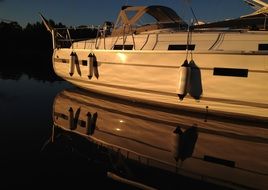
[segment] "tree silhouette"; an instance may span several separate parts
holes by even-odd
[[[55,75],[52,66],[51,58],[52,56],[52,43],[51,34],[47,31],[42,23],[38,22],[32,24],[28,23],[24,29],[16,22],[12,22],[8,23],[4,22],[0,22],[0,43],[2,47],[2,51],[1,52],[2,58],[0,62],[0,71],[1,76],[5,76],[6,79],[8,75],[13,76],[15,75],[17,80],[23,74],[27,74],[31,78],[33,78],[44,81],[47,80],[51,81],[60,79]],[[51,23],[55,23],[52,20]]]
[[[7,72],[6,78],[8,74],[12,74],[14,77],[14,72],[16,72],[16,79],[19,79],[18,75],[25,74],[32,78],[43,80],[60,80],[54,72],[52,65],[52,57],[53,51],[51,34],[46,28],[43,23],[39,22],[33,23],[34,24],[29,23],[23,28],[16,22],[12,22],[8,23],[4,22],[0,22],[0,42],[2,49],[1,53],[2,57],[0,63],[0,70],[3,77],[3,72]],[[76,39],[96,37],[97,30],[88,28],[86,27],[80,26],[78,27],[71,27],[70,31],[72,38]],[[55,28],[67,28],[64,24],[60,23],[56,23],[52,20],[48,20],[50,25]]]

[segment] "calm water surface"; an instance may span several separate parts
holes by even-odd
[[[226,124],[222,121],[212,120],[208,122],[204,116],[186,115],[167,110],[115,99],[78,89],[67,82],[32,78],[25,74],[17,75],[2,71],[0,75],[0,144],[1,148],[0,159],[1,181],[0,186],[9,188],[19,185],[23,187],[33,187],[39,189],[55,187],[86,187],[92,189],[134,189],[138,186],[145,185],[159,189],[225,189],[234,188],[231,184],[235,184],[240,187],[265,189],[268,171],[267,160],[268,160],[267,129],[263,126],[250,127],[239,124]],[[224,183],[229,178],[234,178],[233,182]],[[133,184],[126,185],[119,180]],[[109,178],[106,174],[112,174]],[[120,179],[116,176],[125,177]],[[246,179],[252,180],[249,183]],[[93,184],[98,186],[93,188]]]
[[[0,166],[1,170],[1,187],[10,188],[14,186],[21,185],[20,187],[33,187],[40,189],[53,186],[54,187],[86,187],[91,188],[92,185],[98,185],[98,188],[109,186],[112,189],[119,187],[125,188],[124,186],[107,178],[103,165],[99,163],[96,164],[89,161],[90,158],[86,155],[82,155],[73,149],[63,140],[53,144],[49,143],[53,126],[52,112],[54,99],[57,94],[64,89],[73,87],[69,84],[65,82],[44,82],[34,79],[30,79],[26,74],[19,77],[11,75],[9,79],[5,73],[5,79],[0,79],[0,84],[1,88],[0,93],[0,110],[1,118],[0,122],[1,160]]]

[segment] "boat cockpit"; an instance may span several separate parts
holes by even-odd
[[[170,8],[163,6],[138,6],[134,7],[130,6],[123,6],[119,14],[111,35],[114,36],[125,34],[135,34],[154,30],[169,29],[182,30],[186,30],[188,26],[187,23],[182,20],[177,14],[177,13]]]

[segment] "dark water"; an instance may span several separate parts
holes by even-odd
[[[249,189],[247,179],[255,183],[261,184],[257,189],[267,187],[264,181],[267,177],[267,154],[267,128],[258,125],[253,128],[236,124],[226,124],[222,121],[212,121],[206,129],[203,116],[184,116],[173,111],[148,106],[111,98],[78,89],[67,82],[51,77],[53,74],[41,75],[35,74],[35,71],[28,73],[10,69],[1,69],[0,74],[0,161],[1,181],[0,186],[9,189],[15,186],[35,188],[39,189],[71,187],[75,188],[100,189],[137,189],[137,183],[158,189],[226,189],[238,187]],[[186,143],[187,147],[173,152],[173,140]],[[128,180],[127,184],[106,176],[111,173]],[[87,127],[90,118],[92,122],[93,115],[95,119],[94,131]],[[184,132],[186,141],[178,140],[179,134]],[[69,123],[72,111],[74,119],[72,124]],[[130,181],[136,181],[136,185],[129,185]],[[228,182],[229,178],[237,178],[233,181]],[[180,152],[179,156],[173,156],[178,151]],[[212,127],[217,122],[217,129]],[[233,130],[234,125],[238,128]],[[255,131],[253,136],[251,130]],[[125,123],[123,128],[121,123]],[[249,132],[240,132],[245,130]]]

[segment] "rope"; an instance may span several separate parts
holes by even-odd
[[[188,28],[187,33],[188,31],[187,35],[187,39],[186,52],[186,60],[188,60],[189,50],[189,45],[191,45],[192,37],[192,28],[191,30],[189,25]]]

